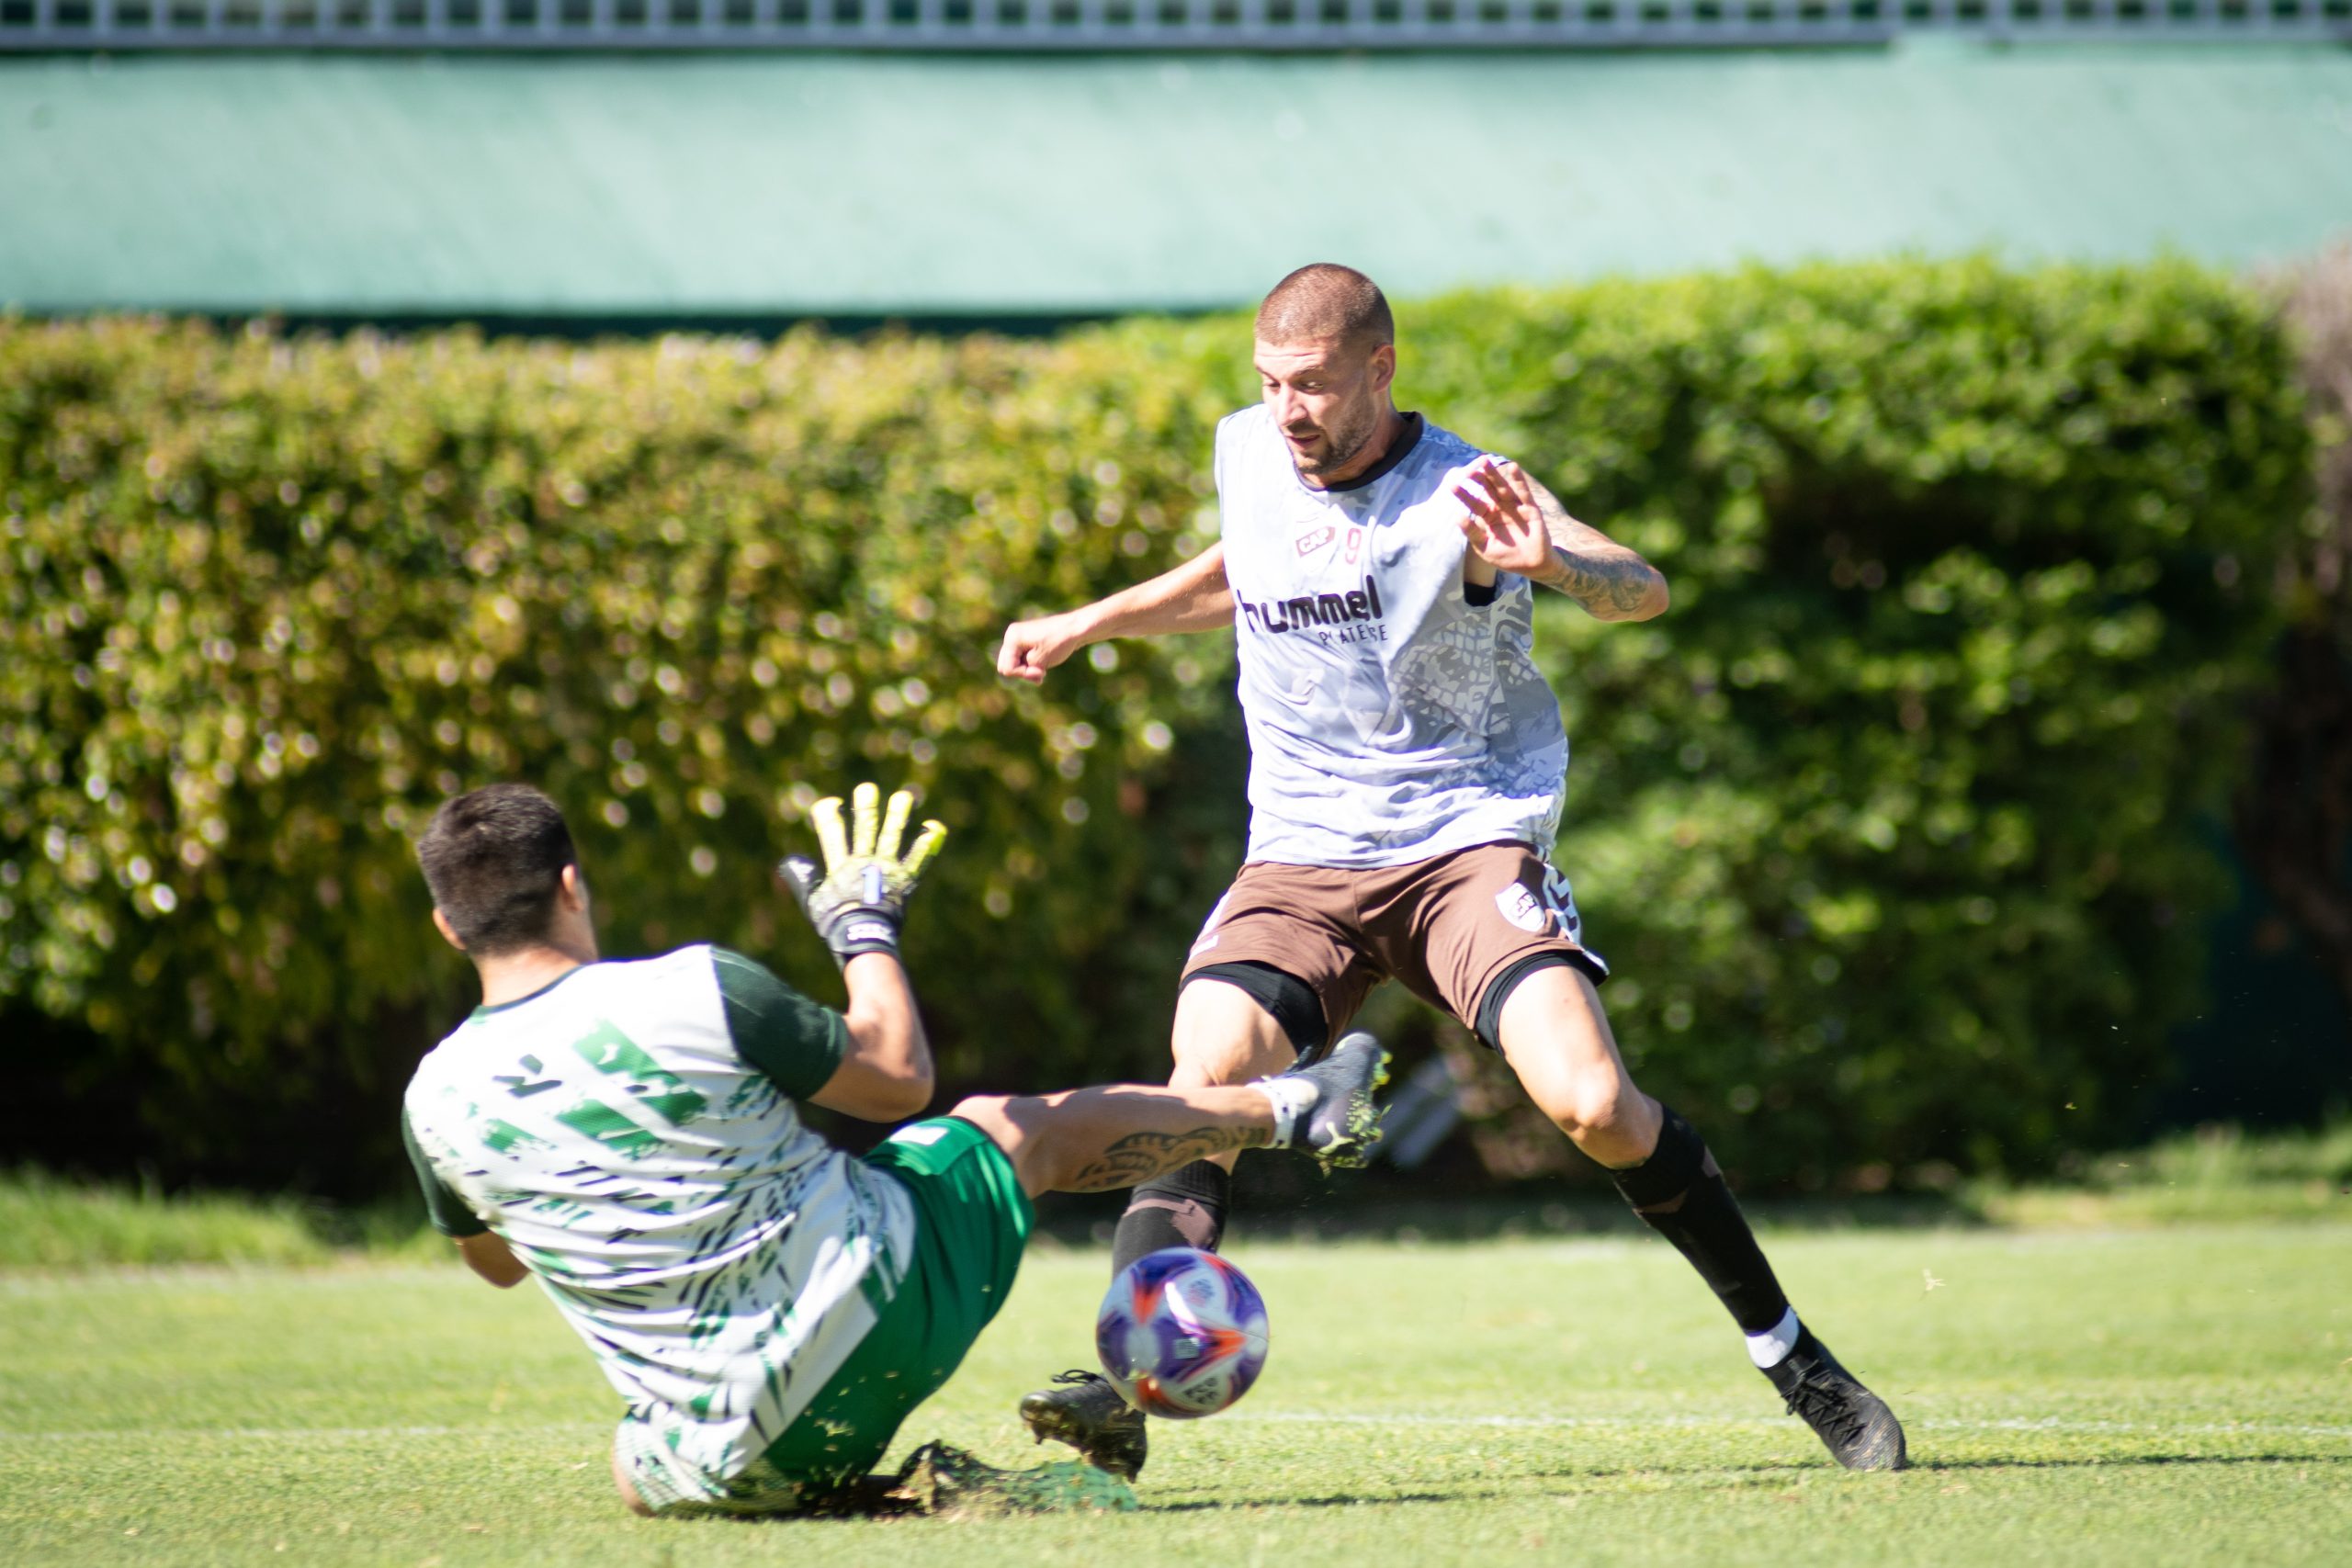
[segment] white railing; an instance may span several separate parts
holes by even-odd
[[[1237,51],[1250,51],[1524,47],[1566,48],[1871,44],[1916,31],[1994,39],[2088,37],[2352,40],[2352,0],[0,0],[0,52],[141,50],[543,50]]]

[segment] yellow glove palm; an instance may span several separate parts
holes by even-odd
[[[778,871],[836,958],[842,963],[860,953],[896,952],[907,899],[948,833],[944,824],[930,819],[902,857],[899,849],[915,799],[909,790],[894,791],[884,815],[877,786],[868,781],[853,790],[851,819],[845,829],[841,797],[819,800],[809,812],[823,858],[823,865],[803,854],[786,858]]]

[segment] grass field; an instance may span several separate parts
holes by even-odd
[[[2310,1222],[2129,1232],[2023,1234],[1942,1229],[1776,1236],[1770,1244],[1798,1303],[1908,1421],[1917,1469],[1895,1476],[1847,1476],[1776,1404],[1703,1291],[1663,1245],[1635,1239],[1527,1240],[1457,1245],[1236,1245],[1271,1302],[1275,1350],[1260,1387],[1227,1416],[1159,1432],[1141,1515],[955,1522],[652,1523],[624,1516],[610,1495],[604,1455],[613,1402],[582,1349],[532,1288],[496,1293],[442,1263],[0,1274],[0,1562],[669,1565],[1251,1563],[1295,1565],[1498,1562],[2338,1563],[2352,1554],[2352,1226]],[[1096,1252],[1036,1250],[1011,1303],[947,1392],[911,1422],[897,1450],[939,1436],[1006,1465],[1036,1456],[1010,1417],[1011,1400],[1047,1371],[1080,1362],[1104,1261]]]

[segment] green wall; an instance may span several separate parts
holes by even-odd
[[[1992,249],[2009,258],[2137,258],[2169,250],[2231,266],[2307,251],[2352,225],[2352,51],[2284,44],[1988,47],[1939,41],[1887,51],[1333,57],[990,58],[750,55],[658,57],[60,57],[0,60],[0,305],[45,313],[143,307],[229,313],[627,318],[1062,314],[1234,305],[1306,258],[1351,259],[1406,298],[1470,284],[1715,268],[1743,261]]]

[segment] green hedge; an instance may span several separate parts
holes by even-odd
[[[1250,390],[1241,321],[1088,328],[1061,338],[485,343],[469,334],[322,339],[141,321],[0,324],[0,996],[85,1022],[141,1071],[148,1114],[195,1149],[238,1136],[200,1109],[338,1071],[396,1087],[415,1052],[464,1002],[461,965],[433,937],[405,840],[447,791],[520,773],[570,807],[616,952],[708,936],[749,947],[829,995],[830,966],[778,908],[766,872],[815,795],[862,776],[917,780],[957,833],[917,916],[911,949],[950,1078],[1017,1087],[1159,1068],[1177,958],[1238,852],[1241,761],[1222,636],[1100,649],[1035,693],[991,673],[1004,619],[1075,602],[1168,566],[1212,536],[1211,425]],[[1578,747],[1563,861],[1621,977],[1610,991],[1628,1052],[1759,1180],[1935,1158],[2013,1168],[2115,1134],[2197,990],[2198,917],[2217,891],[2193,818],[2218,798],[2271,625],[2252,583],[2308,503],[2308,441],[2274,326],[2229,285],[2185,267],[2015,272],[1979,262],[1856,266],[1445,300],[1404,311],[1404,390],[1444,423],[1530,462],[1576,510],[1650,553],[1675,582],[1674,612],[1647,626],[1602,628],[1554,604],[1540,630]]]
[[[2192,269],[2007,272],[1978,263],[1826,269],[1600,289],[1529,303],[1515,333],[1460,369],[1517,395],[1464,402],[1460,417],[1665,566],[1677,593],[1668,616],[1628,629],[1555,612],[1540,638],[1579,749],[1562,855],[1589,908],[1592,935],[1630,982],[1611,987],[1611,1013],[1646,1079],[1690,1096],[1757,1169],[1808,1181],[1862,1168],[1869,1181],[1944,1161],[1976,1169],[2041,1167],[2056,1150],[2128,1135],[2167,1066],[2166,1032],[2201,1004],[2206,917],[2231,897],[2212,854],[2219,808],[2240,765],[2240,711],[2275,637],[2267,565],[2309,511],[2310,444],[2286,346],[2263,306]],[[1440,341],[1467,344],[1481,305],[1464,300],[1415,324]]]

